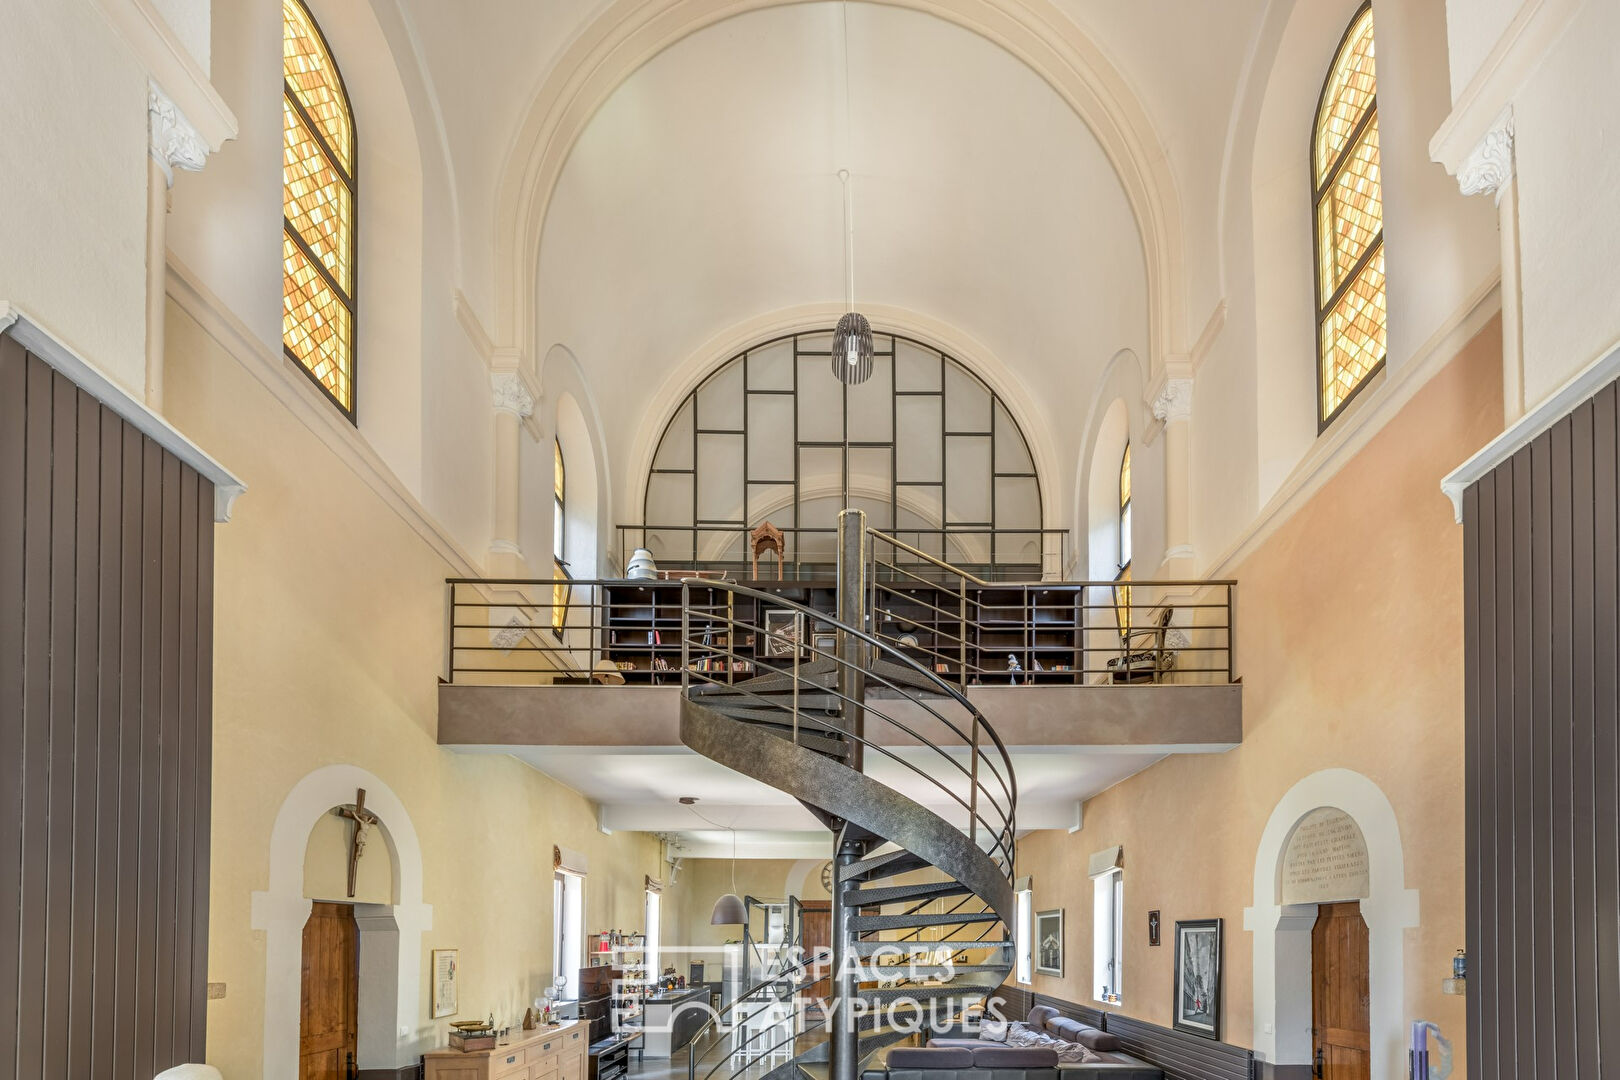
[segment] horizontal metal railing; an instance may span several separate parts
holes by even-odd
[[[972,574],[956,576],[918,554],[881,544],[870,578],[868,634],[956,687],[1223,683],[1235,681],[1233,581],[1060,582],[992,582]],[[445,679],[458,684],[545,685],[624,682],[634,686],[677,685],[684,669],[682,620],[685,606],[749,623],[724,636],[712,617],[696,621],[700,658],[707,674],[735,683],[787,667],[789,651],[771,644],[792,603],[810,602],[803,631],[808,648],[829,634],[837,603],[832,584],[753,582],[755,595],[740,601],[717,581],[695,581],[685,593],[681,581],[565,580],[501,578],[447,579]]]

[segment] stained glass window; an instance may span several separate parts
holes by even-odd
[[[1387,313],[1382,229],[1383,217],[1372,9],[1369,3],[1353,18],[1333,62],[1322,93],[1312,137],[1313,188],[1315,201],[1316,291],[1318,302],[1318,425],[1324,429],[1384,364],[1387,348]]]
[[[354,378],[355,171],[355,135],[352,114],[342,80],[321,32],[300,0],[283,0],[284,54],[284,278],[283,349],[352,421],[355,414]]]
[[[1128,442],[1122,456],[1119,474],[1119,503],[1118,530],[1119,570],[1116,578],[1115,603],[1119,627],[1122,636],[1128,633],[1131,623],[1131,587],[1128,583],[1131,579],[1132,545],[1132,499],[1131,450]]]
[[[553,630],[560,632],[564,626],[571,587],[565,559],[566,517],[566,470],[560,441],[554,440],[554,581],[551,617]]]

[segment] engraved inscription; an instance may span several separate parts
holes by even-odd
[[[1287,845],[1280,877],[1280,904],[1336,902],[1366,898],[1370,894],[1369,858],[1365,839],[1353,819],[1341,810],[1325,807],[1313,811],[1301,819]]]

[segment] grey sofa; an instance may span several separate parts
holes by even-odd
[[[987,1044],[976,1048],[956,1047],[898,1047],[891,1049],[863,1072],[863,1080],[1059,1080],[1057,1052],[1047,1049],[1028,1049]]]
[[[1058,1065],[1061,1080],[1078,1080],[1083,1077],[1096,1077],[1108,1080],[1163,1080],[1162,1069],[1122,1052],[1118,1038],[1104,1031],[1063,1016],[1050,1006],[1035,1006],[1024,1020],[1026,1026],[1066,1043],[1076,1043],[1086,1047],[1097,1060],[1084,1062],[1063,1062]],[[961,1049],[976,1051],[990,1047],[1005,1047],[1005,1044],[979,1038],[966,1028],[935,1030],[927,1047],[939,1049]]]

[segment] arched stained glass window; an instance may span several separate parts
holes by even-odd
[[[1118,486],[1119,504],[1119,513],[1117,521],[1119,568],[1116,576],[1115,603],[1119,627],[1122,635],[1127,634],[1131,626],[1131,587],[1129,583],[1132,578],[1132,499],[1131,448],[1127,441],[1121,460]]]
[[[356,227],[356,141],[352,113],[342,80],[320,30],[300,0],[283,0],[284,46],[284,282],[283,337],[285,353],[301,367],[351,421],[355,418],[354,362]]]
[[[1313,132],[1311,153],[1315,214],[1319,429],[1325,429],[1384,363],[1387,349],[1387,316],[1378,116],[1377,111],[1373,17],[1370,3],[1361,8],[1345,33],[1323,88]]]
[[[554,440],[554,580],[552,614],[552,625],[554,630],[560,632],[565,623],[571,587],[566,558],[566,468],[560,440]]]

